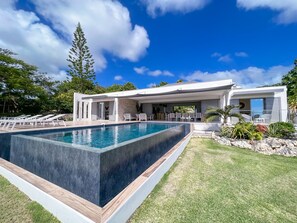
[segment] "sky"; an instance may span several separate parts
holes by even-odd
[[[297,0],[291,0],[142,0],[59,0],[55,1],[41,0],[0,0],[0,48],[5,48],[17,53],[17,57],[37,67],[55,80],[65,80],[67,73],[67,58],[76,25],[80,22],[86,37],[88,45],[95,61],[96,79],[99,85],[107,87],[112,84],[123,84],[129,81],[135,84],[137,88],[151,87],[162,81],[173,83],[180,79],[187,81],[212,81],[226,79],[232,79],[239,85],[246,88],[272,84],[280,81],[281,77],[293,68],[294,61],[297,57]]]

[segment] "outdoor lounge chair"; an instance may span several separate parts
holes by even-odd
[[[32,125],[38,121],[36,120],[39,120],[43,118],[47,118],[52,116],[54,115],[48,115],[41,118],[38,118],[42,115],[35,115],[35,116],[24,118],[12,120],[7,120],[3,127],[4,128],[9,129],[10,125],[12,124],[11,130],[13,130],[17,124],[22,125],[28,124],[32,124]]]
[[[131,121],[131,114],[130,113],[126,113],[122,116],[124,116],[124,121]]]
[[[57,125],[55,124],[60,125],[60,122],[62,122],[65,127],[66,125],[66,124],[64,120],[62,119],[60,119],[66,115],[64,114],[61,114],[54,116],[44,120],[40,121],[39,120],[40,124],[44,125],[43,126],[46,124],[53,124],[53,126]]]
[[[145,113],[140,113],[138,119],[140,121],[147,121],[147,114]]]

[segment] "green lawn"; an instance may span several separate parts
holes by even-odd
[[[268,156],[260,154],[247,150],[219,145],[212,140],[192,138],[185,151],[171,169],[165,176],[150,195],[132,217],[130,222],[215,222],[297,222],[297,158],[290,158],[278,156]]]
[[[29,223],[33,222],[40,223],[54,223],[59,222],[55,217],[45,210],[42,206],[37,203],[32,201],[25,195],[21,192],[14,186],[10,184],[7,180],[0,175],[0,223]]]

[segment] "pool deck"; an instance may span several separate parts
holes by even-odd
[[[136,190],[140,188],[147,180],[172,154],[176,152],[181,145],[187,141],[191,136],[191,132],[179,142],[166,153],[158,160],[146,170],[114,198],[102,208],[72,193],[44,179],[9,162],[5,160],[0,158],[0,171],[1,167],[44,192],[45,193],[56,199],[86,217],[92,222],[100,223],[107,222],[110,217],[134,194]],[[94,125],[98,125],[98,123],[94,123]]]

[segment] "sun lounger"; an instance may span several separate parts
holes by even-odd
[[[62,122],[65,127],[66,125],[66,124],[64,120],[62,119],[60,119],[66,115],[64,114],[61,114],[57,115],[53,117],[40,121],[40,122],[42,125],[49,124],[53,124],[53,126],[57,125],[55,124],[60,125],[60,122]]]

